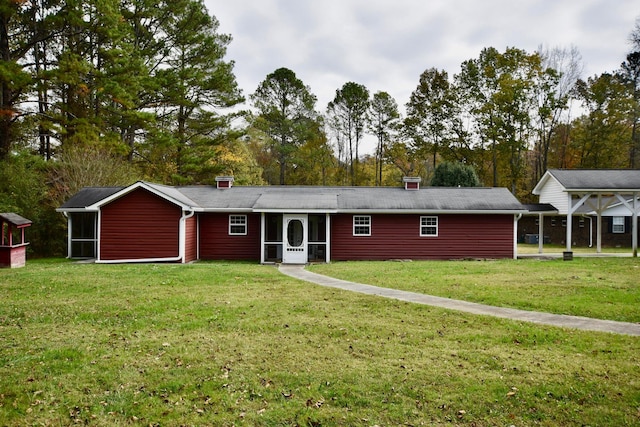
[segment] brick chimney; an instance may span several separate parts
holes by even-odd
[[[232,176],[219,176],[215,178],[217,184],[217,188],[220,189],[230,189],[232,186],[234,181],[234,177]]]
[[[421,181],[421,177],[403,177],[403,182],[405,186],[405,190],[419,190]]]

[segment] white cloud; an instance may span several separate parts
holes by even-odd
[[[322,112],[337,90],[348,80],[363,84],[372,92],[388,91],[401,106],[407,102],[423,71],[432,67],[446,70],[451,77],[458,72],[463,61],[477,57],[484,47],[494,47],[500,51],[513,46],[533,53],[539,46],[569,48],[576,45],[585,61],[584,77],[617,69],[629,50],[628,37],[640,12],[635,0],[558,0],[551,2],[536,0],[394,0],[235,0],[227,2],[204,0],[210,12],[219,19],[221,32],[231,34],[233,39],[228,49],[228,58],[236,61],[235,75],[245,94],[250,95],[267,75],[279,67],[291,68],[319,99],[317,109]]]

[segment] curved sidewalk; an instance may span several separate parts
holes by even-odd
[[[411,292],[379,287],[337,279],[307,271],[303,265],[279,265],[279,271],[292,277],[324,286],[379,296],[415,303],[433,306],[470,313],[554,326],[591,331],[595,331],[640,336],[640,324],[588,318],[584,317],[553,314],[498,307]]]

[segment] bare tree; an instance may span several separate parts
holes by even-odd
[[[563,48],[558,47],[550,49],[540,46],[538,52],[542,59],[542,66],[545,71],[544,76],[538,83],[538,106],[536,118],[538,130],[538,137],[535,148],[536,160],[535,176],[533,178],[536,183],[548,168],[548,160],[549,150],[559,124],[564,120],[569,123],[571,119],[570,114],[570,94],[581,75],[583,68],[582,58],[577,47]],[[565,132],[564,136],[569,137]]]

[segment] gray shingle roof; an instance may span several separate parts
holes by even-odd
[[[202,209],[225,209],[234,208],[260,211],[273,210],[295,210],[356,211],[360,210],[379,211],[519,211],[524,210],[519,201],[505,188],[457,188],[427,187],[415,191],[397,187],[342,187],[258,186],[236,186],[229,189],[218,189],[211,187],[180,187],[180,191],[196,202]]]
[[[548,171],[566,190],[633,190],[640,191],[640,170],[571,170],[551,169]]]
[[[495,212],[525,212],[523,205],[505,188],[460,188],[426,187],[419,190],[406,190],[401,187],[338,187],[302,186],[235,186],[229,189],[219,189],[213,186],[196,186],[170,187],[147,184],[156,190],[188,206],[205,211],[241,210],[258,212],[269,211],[296,211],[351,212],[363,211],[376,212]],[[59,210],[70,210],[89,206],[122,190],[122,188],[87,188],[82,190],[63,205]]]
[[[60,210],[75,209],[81,209],[92,205],[122,190],[125,187],[85,187],[75,194],[60,207]]]
[[[0,219],[4,220],[5,222],[9,223],[18,227],[32,224],[32,221],[14,213],[0,213]]]

